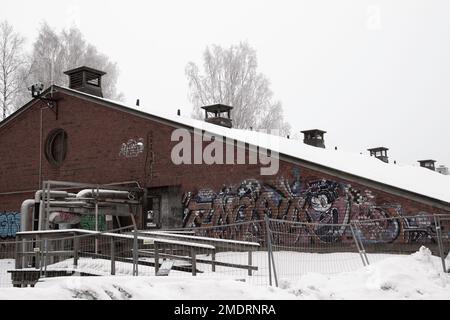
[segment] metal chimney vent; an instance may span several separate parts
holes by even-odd
[[[205,110],[205,121],[209,123],[211,123],[225,127],[230,128],[232,128],[231,109],[232,111],[233,107],[221,104],[214,104],[216,105],[205,106],[201,108]]]
[[[435,167],[436,160],[419,160],[420,166],[431,170],[434,171],[436,170]]]
[[[304,139],[303,141],[305,144],[321,148],[325,148],[324,135],[327,132],[322,130],[317,129],[314,129],[310,130],[301,131],[304,135]]]
[[[63,73],[69,76],[69,88],[90,94],[101,97],[103,97],[101,83],[101,77],[107,73],[89,67],[83,66],[78,68],[67,71]]]
[[[380,160],[386,163],[389,163],[387,152],[390,149],[383,147],[379,147],[375,148],[368,149],[369,153],[370,151],[370,156],[374,156]]]

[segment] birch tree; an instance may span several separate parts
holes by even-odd
[[[34,43],[30,59],[31,63],[31,70],[28,79],[29,84],[38,82],[43,83],[46,88],[53,84],[64,86],[68,86],[68,78],[63,72],[81,66],[86,66],[101,70],[107,73],[102,80],[102,88],[104,97],[116,100],[123,100],[123,94],[117,92],[116,85],[119,73],[117,64],[111,61],[108,56],[99,52],[94,45],[88,43],[84,38],[80,30],[75,27],[63,30],[59,33],[46,23],[42,23],[38,36]]]
[[[193,118],[203,119],[202,106],[220,103],[234,107],[232,115],[234,128],[248,129],[252,128],[269,130],[278,129],[281,135],[289,134],[290,126],[283,118],[282,102],[274,100],[268,78],[257,70],[257,62],[256,51],[245,42],[226,48],[216,45],[206,48],[203,55],[203,69],[201,70],[195,63],[191,62],[186,66],[186,74],[189,85],[189,96],[193,106]]]
[[[19,107],[15,103],[21,87],[22,66],[25,62],[22,47],[24,42],[24,38],[14,31],[13,27],[6,21],[0,22],[0,105],[1,111],[0,120],[2,120]]]

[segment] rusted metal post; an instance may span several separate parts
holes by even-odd
[[[192,275],[195,276],[196,276],[196,255],[195,248],[191,248],[191,252],[192,266]]]
[[[133,276],[138,276],[138,266],[139,262],[138,243],[138,234],[137,229],[135,224],[133,234],[134,235],[133,240],[133,264],[134,268],[133,272]]]
[[[155,274],[156,276],[159,270],[159,247],[157,242],[155,240],[154,245],[154,251],[155,267]]]
[[[110,248],[111,266],[111,275],[115,275],[116,271],[115,268],[115,242],[114,237],[111,237],[110,244]]]
[[[79,254],[80,240],[77,236],[76,238],[76,234],[74,232],[74,263],[73,263],[75,268],[76,267],[78,266]]]
[[[251,267],[252,265],[252,251],[248,251],[248,266]],[[250,267],[248,270],[248,275],[251,276],[252,276],[252,270]]]
[[[212,272],[215,272],[216,271],[216,267],[215,260],[216,262],[216,257],[215,248],[212,252],[211,260],[213,261],[211,262],[212,268]]]
[[[34,249],[35,255],[35,269],[40,270],[40,256],[41,246],[40,239],[39,235],[37,235],[35,241],[35,245]]]
[[[22,242],[20,236],[16,236],[15,251],[15,267],[16,269],[20,269],[23,267],[23,263],[22,258],[24,256],[20,251],[22,246],[22,252],[24,252],[25,242]]]

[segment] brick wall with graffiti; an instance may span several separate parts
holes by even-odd
[[[14,212],[5,212],[1,213],[0,211],[0,239],[5,240],[14,239],[16,234],[16,233],[20,231],[21,215],[20,213]]]
[[[312,231],[320,242],[352,241],[348,236],[349,229],[342,225],[350,223],[356,223],[356,231],[364,243],[391,243],[395,241],[400,241],[410,243],[424,243],[432,241],[435,234],[434,221],[432,217],[432,212],[427,212],[419,205],[411,209],[411,205],[405,206],[399,202],[391,201],[377,196],[376,192],[362,186],[358,186],[329,177],[325,178],[303,179],[300,174],[300,168],[295,168],[289,178],[279,176],[272,180],[262,182],[255,179],[246,179],[234,185],[223,186],[220,190],[213,190],[209,188],[201,189],[194,192],[187,191],[183,196],[183,224],[185,228],[205,226],[216,226],[249,221],[262,220],[266,215],[270,218],[296,222],[316,223]]]

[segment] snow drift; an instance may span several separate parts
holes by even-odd
[[[315,273],[307,273],[294,282],[281,278],[279,288],[252,286],[247,283],[223,276],[191,278],[151,277],[78,277],[56,278],[47,279],[37,284],[36,288],[6,288],[0,290],[0,299],[169,299],[173,300],[184,299],[219,300],[236,299],[251,299],[255,300],[272,299],[450,299],[450,274],[443,273],[440,259],[432,255],[429,249],[423,247],[417,252],[408,256],[394,256],[351,272],[344,272],[332,275],[326,275]]]

